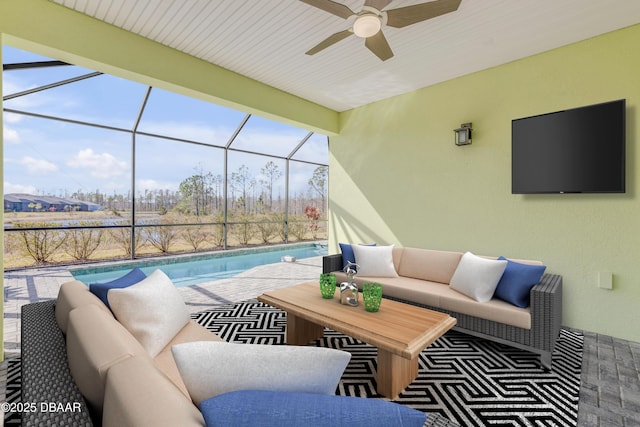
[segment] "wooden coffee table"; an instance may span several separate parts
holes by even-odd
[[[378,312],[372,313],[364,310],[364,305],[361,300],[358,308],[340,304],[338,289],[333,299],[322,299],[318,282],[309,282],[268,292],[258,297],[259,301],[287,312],[286,342],[292,345],[305,345],[323,336],[324,326],[374,346],[378,348],[377,373],[377,392],[393,400],[418,376],[418,357],[420,352],[453,327],[457,320],[446,314],[391,300],[384,299]]]

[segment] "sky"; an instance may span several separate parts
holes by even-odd
[[[4,192],[68,196],[77,191],[109,194],[126,194],[131,188],[131,156],[132,136],[130,132],[82,125],[10,113],[6,108],[96,124],[132,131],[148,86],[107,75],[101,75],[73,83],[4,101],[3,128],[4,154]],[[246,115],[245,113],[159,89],[153,87],[138,127],[139,131],[220,146],[224,146]],[[211,172],[215,175],[222,175],[224,150],[142,135],[136,136],[136,193],[154,190],[177,190],[181,182],[198,171]],[[235,148],[286,157],[309,132],[253,115],[231,146]],[[30,89],[94,72],[74,65],[33,69],[3,72],[3,97]],[[229,172],[236,172],[243,165],[249,168],[251,177],[258,181],[266,179],[260,172],[270,160],[276,163],[282,175],[274,187],[274,193],[284,195],[285,160],[229,151]],[[293,158],[328,165],[327,136],[314,134]],[[292,192],[305,193],[307,184],[317,166],[299,162],[291,162],[290,188]],[[6,64],[56,59],[47,58],[4,45],[2,61]]]

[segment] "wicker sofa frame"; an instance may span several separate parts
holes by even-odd
[[[531,317],[531,329],[525,329],[461,313],[394,298],[389,298],[407,303],[446,313],[457,319],[457,324],[454,329],[464,333],[476,336],[539,354],[541,362],[546,368],[551,369],[552,363],[552,353],[561,328],[562,310],[562,276],[545,273],[538,284],[533,287],[530,293]],[[341,271],[343,267],[342,254],[323,256],[323,273]]]
[[[70,411],[37,411],[23,412],[21,425],[26,427],[72,426],[79,427],[101,426],[101,419],[94,420],[85,400],[73,379],[68,364],[65,338],[56,321],[54,300],[23,305],[21,312],[21,402],[35,402],[38,406],[42,402],[71,404],[78,410]],[[460,427],[459,425],[438,414],[430,414],[423,427]]]
[[[87,403],[81,393],[73,379],[68,364],[65,338],[56,321],[55,312],[55,300],[33,303],[22,306],[21,313],[21,402],[26,403],[35,403],[37,407],[35,411],[22,412],[22,426],[28,427],[37,426],[66,426],[89,427],[94,425]],[[39,404],[44,403],[58,403],[75,405],[80,410],[68,411],[39,411]]]

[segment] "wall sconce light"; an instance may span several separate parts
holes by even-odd
[[[460,125],[462,126],[458,129],[454,129],[455,137],[455,145],[461,146],[471,144],[472,140],[472,123],[465,123]]]

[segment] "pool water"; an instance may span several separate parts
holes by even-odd
[[[245,251],[239,252],[226,252],[213,254],[206,258],[199,256],[177,262],[175,258],[168,262],[160,263],[156,260],[137,263],[129,263],[116,269],[112,266],[106,267],[86,268],[76,269],[71,271],[74,278],[87,284],[107,282],[122,276],[137,266],[148,275],[157,269],[161,269],[173,282],[176,287],[190,286],[200,283],[213,281],[231,277],[249,269],[260,265],[281,262],[282,256],[292,256],[299,260],[306,258],[327,255],[327,245],[311,244],[309,245],[288,247],[275,250],[271,248],[256,249],[249,253]]]

